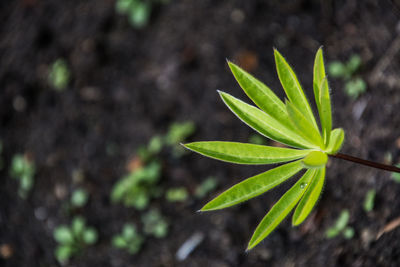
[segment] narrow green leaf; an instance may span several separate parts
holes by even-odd
[[[202,142],[196,142],[183,145],[189,149],[205,156],[224,161],[241,164],[268,164],[285,162],[301,158],[307,155],[310,151],[306,150],[299,150],[287,148],[275,147],[251,144],[234,142],[214,141],[206,141]]]
[[[325,176],[325,167],[317,170],[317,171],[306,191],[304,195],[298,205],[294,213],[292,220],[292,224],[295,226],[301,224],[308,216],[312,210],[316,203],[321,193],[324,184]]]
[[[298,182],[283,195],[280,200],[276,203],[262,220],[256,229],[248,245],[247,250],[250,250],[270,234],[280,223],[289,213],[295,206],[301,198],[314,175],[317,170],[315,169],[309,169]]]
[[[328,160],[328,157],[326,153],[319,151],[311,151],[302,161],[302,162],[306,168],[319,168],[325,166]]]
[[[290,101],[303,113],[305,118],[312,124],[315,129],[318,129],[312,110],[306,97],[298,80],[296,75],[292,69],[282,55],[275,49],[274,52],[275,59],[278,75],[281,82],[282,86],[286,93]]]
[[[315,99],[319,114],[320,117],[321,125],[325,145],[329,144],[330,132],[332,128],[331,107],[328,84],[325,71],[322,48],[318,48],[320,49],[317,51],[314,63],[314,73],[313,86]]]
[[[234,76],[239,84],[243,90],[254,103],[261,109],[275,119],[288,128],[293,129],[292,124],[287,113],[285,105],[273,91],[267,86],[259,80],[254,77],[238,66],[231,62],[227,62]]]
[[[330,141],[327,148],[326,149],[326,153],[330,154],[328,155],[336,154],[340,149],[343,143],[344,139],[344,132],[342,128],[335,128],[331,133]]]
[[[297,173],[303,168],[299,160],[294,162],[288,163],[247,179],[242,182],[235,185],[229,189],[222,193],[204,206],[200,211],[206,211],[222,209],[240,203],[257,196],[280,184]]]
[[[312,126],[312,124],[305,118],[303,113],[291,102],[290,101],[286,101],[286,107],[289,115],[293,123],[297,128],[298,129],[300,134],[307,140],[312,143],[316,145],[320,148],[323,147],[323,141],[319,132],[316,128]]]
[[[294,147],[301,148],[319,148],[291,130],[285,127],[279,122],[261,110],[242,101],[226,93],[219,91],[220,95],[224,102],[236,116],[252,128],[261,134],[269,138],[274,140]]]
[[[332,128],[332,124],[331,105],[329,92],[329,88],[327,78],[325,77],[322,81],[320,87],[321,92],[320,95],[320,101],[321,103],[319,111],[320,118],[323,135],[325,145],[329,144],[329,141]]]

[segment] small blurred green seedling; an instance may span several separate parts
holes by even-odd
[[[258,134],[254,134],[250,135],[248,142],[253,144],[260,145],[266,145],[267,143],[267,139],[264,137]]]
[[[350,214],[348,210],[344,209],[340,214],[334,226],[328,228],[326,232],[325,233],[326,238],[330,239],[335,237],[341,234],[347,239],[349,239],[353,238],[354,234],[354,229],[351,227],[347,226],[350,218]]]
[[[59,91],[63,91],[68,85],[70,78],[70,72],[67,64],[65,60],[61,58],[59,59],[58,59],[51,65],[49,74],[48,79],[49,83],[55,90]]]
[[[125,15],[128,17],[129,22],[131,26],[135,28],[140,29],[146,26],[149,22],[152,9],[155,5],[167,3],[169,0],[117,0],[115,4],[115,9],[118,14]]]
[[[187,200],[189,196],[187,191],[185,187],[177,187],[175,188],[171,188],[167,190],[166,194],[166,198],[168,202],[183,202]]]
[[[135,168],[131,172],[120,179],[113,187],[111,195],[111,200],[115,203],[122,202],[125,206],[134,207],[139,210],[142,210],[146,208],[152,198],[161,196],[161,190],[157,185],[158,182],[161,175],[161,163],[160,154],[164,147],[171,149],[170,152],[175,157],[181,156],[185,151],[179,144],[194,132],[195,128],[194,123],[190,121],[174,123],[170,126],[168,133],[164,136],[157,135],[151,138],[148,144],[139,148],[137,152],[140,167]],[[169,194],[175,194],[173,192]]]
[[[180,157],[181,156],[186,152],[184,148],[182,146],[178,145],[195,132],[196,128],[194,123],[190,121],[185,121],[187,122],[180,122],[178,123],[176,122],[170,125],[169,131],[165,137],[165,143],[172,148],[172,155],[176,158]]]
[[[200,199],[205,197],[210,192],[216,189],[218,185],[218,182],[216,178],[214,177],[209,177],[206,179],[198,186],[197,187],[194,194],[196,198],[198,198]]]
[[[14,179],[18,180],[19,184],[18,195],[22,198],[26,198],[30,190],[32,189],[34,181],[35,167],[34,163],[25,156],[20,154],[15,154],[12,160],[10,171],[10,176]]]
[[[400,183],[400,173],[392,173],[391,176],[392,180],[396,182],[396,183]],[[397,167],[400,167],[400,164],[396,164]]]
[[[130,254],[135,254],[139,252],[144,241],[144,238],[137,232],[136,228],[137,227],[133,224],[128,223],[124,225],[121,233],[116,235],[112,238],[112,245],[116,248],[125,250]]]
[[[85,189],[81,188],[77,188],[79,189],[74,190],[71,196],[70,202],[72,207],[75,208],[80,208],[86,205],[87,202],[89,198],[89,194],[88,193]]]
[[[135,208],[141,210],[147,208],[151,198],[160,195],[160,189],[156,185],[159,180],[161,172],[161,167],[160,162],[154,161],[149,164],[136,170],[125,176],[115,184],[112,190],[111,197],[112,202],[117,203],[122,202],[126,206]]]
[[[75,217],[72,222],[70,226],[64,225],[59,226],[54,229],[53,235],[58,245],[55,251],[55,256],[57,260],[61,263],[67,262],[70,258],[83,252],[86,246],[91,245],[97,242],[98,236],[96,229],[92,227],[87,227],[84,218],[80,217]]]
[[[375,198],[376,194],[376,190],[375,189],[371,189],[366,193],[364,201],[363,206],[364,211],[367,212],[367,213],[372,211],[374,207]]]
[[[152,209],[146,213],[141,217],[143,225],[144,225],[143,230],[147,235],[151,235],[157,238],[163,238],[167,236],[168,232],[168,223],[165,218],[163,218],[159,211],[154,209]]]
[[[308,100],[295,73],[283,56],[275,49],[274,53],[277,73],[287,98],[284,102],[267,86],[232,62],[227,62],[239,85],[256,106],[248,104],[227,93],[219,91],[219,95],[230,110],[243,122],[260,134],[282,144],[286,147],[270,146],[236,142],[218,141],[206,141],[189,143],[184,145],[188,149],[208,157],[226,162],[249,165],[260,165],[286,163],[249,178],[233,186],[206,204],[200,211],[210,211],[228,208],[258,196],[281,184],[302,171],[301,176],[291,188],[281,197],[264,217],[255,230],[248,244],[247,249],[252,249],[269,235],[293,209],[292,225],[296,226],[302,223],[309,215],[319,199],[324,184],[328,157],[333,157],[376,168],[394,172],[400,172],[400,168],[366,160],[339,153],[343,143],[345,134],[342,128],[332,128],[331,104],[329,89],[321,47],[316,54],[314,62],[314,69],[313,86],[315,102],[319,116],[318,124]],[[335,228],[337,232],[344,231],[345,236],[351,236],[352,229],[341,229],[341,225],[346,225],[349,215],[345,213]],[[359,64],[356,59],[352,59],[348,64],[346,72],[351,71],[358,68]]]
[[[330,76],[334,78],[338,78],[342,79],[345,83],[345,91],[347,95],[353,99],[357,99],[361,94],[365,93],[367,86],[366,82],[361,78],[356,75],[361,66],[362,62],[360,56],[355,54],[345,63],[339,61],[335,61],[331,62],[328,66],[328,72]]]

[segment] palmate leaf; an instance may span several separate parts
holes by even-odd
[[[233,142],[213,141],[209,142],[197,142],[185,144],[184,147],[201,154],[216,159],[228,162],[240,164],[269,164],[285,162],[302,158],[308,154],[310,150],[300,150],[287,148],[275,147],[251,144]]]
[[[325,167],[318,169],[316,174],[313,178],[304,195],[296,208],[296,209],[292,218],[292,224],[295,226],[301,224],[308,216],[315,205],[321,193],[324,184],[325,176]]]
[[[311,143],[291,130],[288,129],[281,124],[276,120],[264,112],[259,109],[244,102],[234,97],[229,94],[223,92],[219,92],[221,97],[225,103],[231,110],[235,115],[252,128],[261,134],[269,138],[277,141],[287,145],[299,148],[318,148],[318,146]]]
[[[248,249],[252,248],[271,233],[297,204],[292,220],[292,225],[298,225],[306,219],[317,202],[324,184],[326,167],[328,156],[336,154],[342,146],[344,139],[344,131],[340,128],[332,130],[331,106],[328,86],[323,59],[322,49],[319,49],[315,56],[313,87],[320,120],[321,133],[308,101],[293,70],[278,51],[274,51],[276,66],[279,78],[288,98],[285,104],[268,87],[235,64],[228,62],[229,67],[242,89],[257,107],[248,104],[226,93],[218,91],[222,100],[235,115],[249,126],[264,136],[297,149],[218,141],[189,143],[184,147],[208,157],[228,162],[240,164],[269,164],[293,161],[249,178],[233,186],[206,204],[200,211],[218,210],[229,207],[253,198],[279,185],[303,169],[307,170],[303,176],[281,198],[270,210],[257,227],[248,245]]]
[[[262,220],[256,229],[248,245],[248,250],[253,248],[274,230],[279,224],[289,213],[295,206],[299,201],[306,190],[310,182],[314,176],[317,171],[316,169],[309,169],[298,182],[283,195],[280,200],[276,203]]]
[[[306,168],[319,168],[325,166],[328,160],[328,155],[327,157],[326,153],[319,151],[311,151],[302,161],[302,162]]]
[[[314,128],[318,130],[318,127],[315,120],[312,110],[299,82],[296,75],[292,69],[280,53],[275,49],[274,51],[276,66],[279,78],[284,89],[290,101],[303,113],[305,118],[312,124]]]
[[[335,129],[331,132],[331,134],[330,141],[327,148],[326,149],[326,153],[329,154],[336,154],[340,149],[343,144],[344,138],[344,133],[343,129],[339,128]]]
[[[242,182],[235,185],[226,191],[222,193],[217,197],[205,205],[200,211],[205,211],[221,209],[232,206],[245,201],[249,199],[257,196],[280,184],[300,171],[303,167],[300,160],[294,162],[288,163],[247,179]]]
[[[316,54],[314,64],[314,70],[313,85],[315,100],[320,117],[321,127],[325,144],[326,146],[329,142],[330,135],[332,128],[331,106],[330,99],[328,83],[326,76],[323,58],[322,48],[319,48]]]
[[[285,105],[276,95],[273,91],[264,84],[242,69],[238,66],[231,62],[227,62],[230,68],[237,81],[243,90],[247,95],[259,108],[279,122],[284,126],[289,129],[293,129],[292,123],[287,113]]]
[[[323,147],[324,146],[323,141],[318,130],[319,129],[314,128],[312,124],[307,120],[303,114],[295,105],[288,101],[286,103],[286,107],[289,115],[292,121],[297,128],[300,134],[306,139],[319,147]]]

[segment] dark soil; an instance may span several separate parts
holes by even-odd
[[[110,203],[109,196],[113,184],[127,172],[125,166],[140,145],[146,144],[153,135],[165,133],[172,122],[190,120],[196,123],[197,131],[189,140],[232,140],[246,142],[252,131],[232,115],[217,95],[216,89],[221,89],[243,99],[247,99],[226,67],[225,58],[230,59],[245,67],[284,97],[275,72],[272,48],[277,47],[294,67],[307,92],[311,96],[313,58],[319,46],[324,45],[326,61],[337,59],[345,60],[357,52],[364,60],[360,74],[368,83],[368,91],[355,101],[344,95],[342,80],[331,80],[335,126],[346,129],[346,142],[342,152],[381,162],[389,151],[393,156],[393,163],[400,162],[400,117],[398,113],[400,105],[400,30],[398,1],[261,1],[193,1],[172,1],[153,10],[150,24],[140,31],[132,28],[125,17],[115,14],[113,0],[79,1],[19,0],[0,2],[0,137],[4,144],[3,158],[6,166],[1,170],[0,203],[0,266],[59,266],[54,257],[55,242],[52,235],[56,225],[70,222],[73,215],[80,214],[99,231],[99,241],[69,262],[68,266],[352,266],[400,266],[400,229],[396,228],[376,239],[377,234],[386,224],[400,216],[400,186],[391,179],[389,173],[333,159],[330,164],[323,194],[312,216],[299,228],[291,228],[289,218],[253,251],[245,253],[246,245],[257,224],[290,183],[239,206],[218,212],[199,214],[195,212],[218,192],[210,193],[206,199],[198,200],[192,197],[185,203],[167,203],[164,198],[154,199],[150,207],[159,208],[170,224],[169,237],[161,239],[148,238],[140,253],[133,256],[111,247],[110,240],[126,222],[134,222],[140,227],[140,211]],[[161,187],[185,186],[191,193],[208,175],[217,177],[220,191],[264,169],[222,163],[190,153],[179,159],[164,151]],[[27,201],[17,195],[18,183],[8,176],[11,159],[15,153],[24,153],[33,159],[37,169],[34,186]],[[70,68],[72,79],[67,89],[61,93],[53,90],[46,81],[49,65],[60,57],[65,58]],[[355,236],[349,241],[340,236],[329,240],[324,237],[325,230],[333,224],[343,208],[351,211],[350,225],[355,231]],[[85,207],[70,214],[63,208],[72,190],[82,186],[90,192],[90,201]],[[174,255],[184,241],[198,232],[206,237],[187,259],[181,262]],[[376,189],[377,195],[374,211],[367,214],[361,206],[368,189]],[[77,170],[83,172],[84,180],[78,183],[72,178]],[[106,149],[111,145],[117,149],[111,156]]]

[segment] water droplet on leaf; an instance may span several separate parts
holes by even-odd
[[[307,183],[301,183],[300,186],[301,189],[304,189],[307,185]]]

